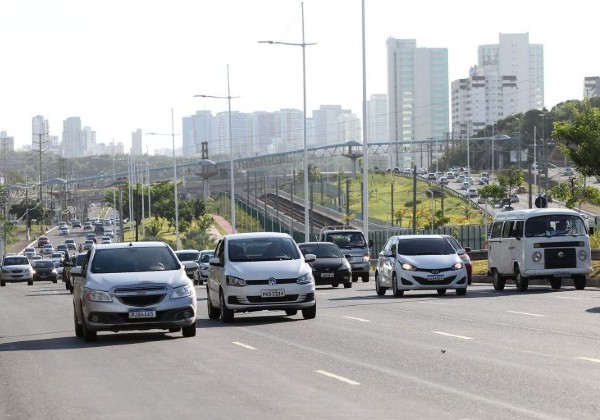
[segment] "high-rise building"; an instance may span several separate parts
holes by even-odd
[[[48,151],[50,147],[48,139],[49,131],[49,125],[48,120],[44,119],[44,117],[40,115],[37,115],[32,118],[32,145],[31,149],[35,151],[42,151],[40,152]]]
[[[596,76],[592,77],[585,77],[584,82],[584,88],[583,97],[585,98],[600,97],[600,77]]]
[[[278,152],[299,150],[303,149],[304,131],[303,111],[296,109],[282,109],[274,113],[274,129],[273,152]],[[309,137],[307,128],[307,130],[307,140]]]
[[[136,129],[136,131],[132,132],[132,143],[131,154],[135,156],[142,156],[143,154],[142,141],[142,133],[141,129]]]
[[[345,135],[340,132],[340,116],[351,114],[351,111],[342,109],[341,105],[321,105],[318,110],[313,110],[312,116],[314,127],[314,136],[307,140],[308,145],[317,145],[336,144],[344,141]],[[353,140],[361,141],[361,137]]]
[[[63,155],[65,157],[83,157],[84,147],[82,140],[82,134],[81,119],[78,117],[70,117],[63,121],[63,131],[62,135]]]
[[[82,127],[81,136],[82,148],[83,152],[83,156],[90,156],[94,155],[94,152],[96,144],[96,132],[92,130],[90,126]]]
[[[368,123],[367,138],[369,143],[387,142],[389,141],[388,108],[387,94],[373,94],[367,102],[367,119]]]
[[[470,69],[469,78],[452,81],[452,137],[458,138],[469,135],[508,116],[529,111],[533,109],[544,109],[544,93],[543,46],[539,44],[529,44],[529,33],[499,34],[499,44],[482,45],[478,47],[478,65]]]
[[[201,154],[201,144],[204,142],[209,142],[215,138],[212,137],[214,116],[213,118],[211,111],[197,111],[195,114],[187,117],[183,117],[182,124],[183,156],[196,156]],[[212,156],[215,152],[209,143],[209,156]]]
[[[250,124],[248,114],[232,111],[231,114],[231,140],[233,144],[233,152],[234,158],[248,156],[251,149],[250,132]],[[229,112],[225,111],[216,114],[216,124],[214,125],[215,133],[213,144],[215,144],[215,154],[225,154],[230,156],[230,147],[231,149],[229,130]],[[211,142],[208,143],[209,149],[211,151]]]
[[[437,139],[444,139],[449,129],[449,98],[448,67],[448,50],[444,48],[417,48],[416,39],[399,39],[389,38],[387,41],[389,130],[391,142],[410,142],[409,148],[395,146],[395,167],[415,164],[413,141],[425,141],[432,138]],[[400,157],[403,151],[409,152]]]
[[[275,115],[275,113],[260,111],[250,114],[249,116],[252,133],[248,152],[255,156],[274,151]]]
[[[0,152],[4,158],[6,153],[9,152],[14,152],[14,137],[10,136],[8,136],[6,131],[0,131]]]

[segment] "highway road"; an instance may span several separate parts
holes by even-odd
[[[490,285],[473,285],[465,297],[408,291],[402,299],[388,295],[377,297],[372,281],[354,283],[352,289],[321,287],[317,290],[318,312],[314,321],[267,312],[237,315],[232,325],[207,319],[205,289],[197,285],[199,313],[197,337],[183,338],[180,333],[144,332],[99,333],[96,343],[88,343],[74,337],[71,296],[60,283],[10,284],[0,290],[0,418],[9,419],[253,419],[597,419],[600,412],[600,333],[597,325],[600,315],[600,288],[577,291],[570,286],[554,292],[548,286],[533,286],[526,294],[508,290],[496,293]]]

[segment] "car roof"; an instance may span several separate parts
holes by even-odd
[[[112,249],[133,248],[142,248],[161,247],[165,247],[169,246],[164,242],[158,241],[146,241],[142,242],[117,242],[109,244],[102,244],[96,247],[103,249],[107,249],[112,248]]]
[[[263,238],[291,238],[290,234],[285,233],[273,232],[247,232],[249,233],[244,233],[230,234],[223,236],[227,239],[233,240],[236,239],[240,239]]]

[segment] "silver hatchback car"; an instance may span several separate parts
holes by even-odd
[[[196,295],[192,281],[188,278],[182,265],[170,247],[162,242],[125,243],[102,244],[92,247],[80,267],[73,267],[70,274],[73,279],[73,297],[75,334],[87,341],[95,341],[98,331],[107,331],[165,329],[171,332],[182,331],[184,337],[191,337],[196,335]]]

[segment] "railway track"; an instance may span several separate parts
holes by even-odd
[[[286,198],[270,193],[268,193],[259,197],[260,200],[266,201],[267,205],[278,210],[279,212],[288,216],[302,223],[304,222],[304,207],[302,204],[295,202],[292,205],[292,202]],[[310,224],[312,229],[320,229],[326,226],[339,225],[342,221],[321,214],[312,210],[309,210],[309,216]]]

